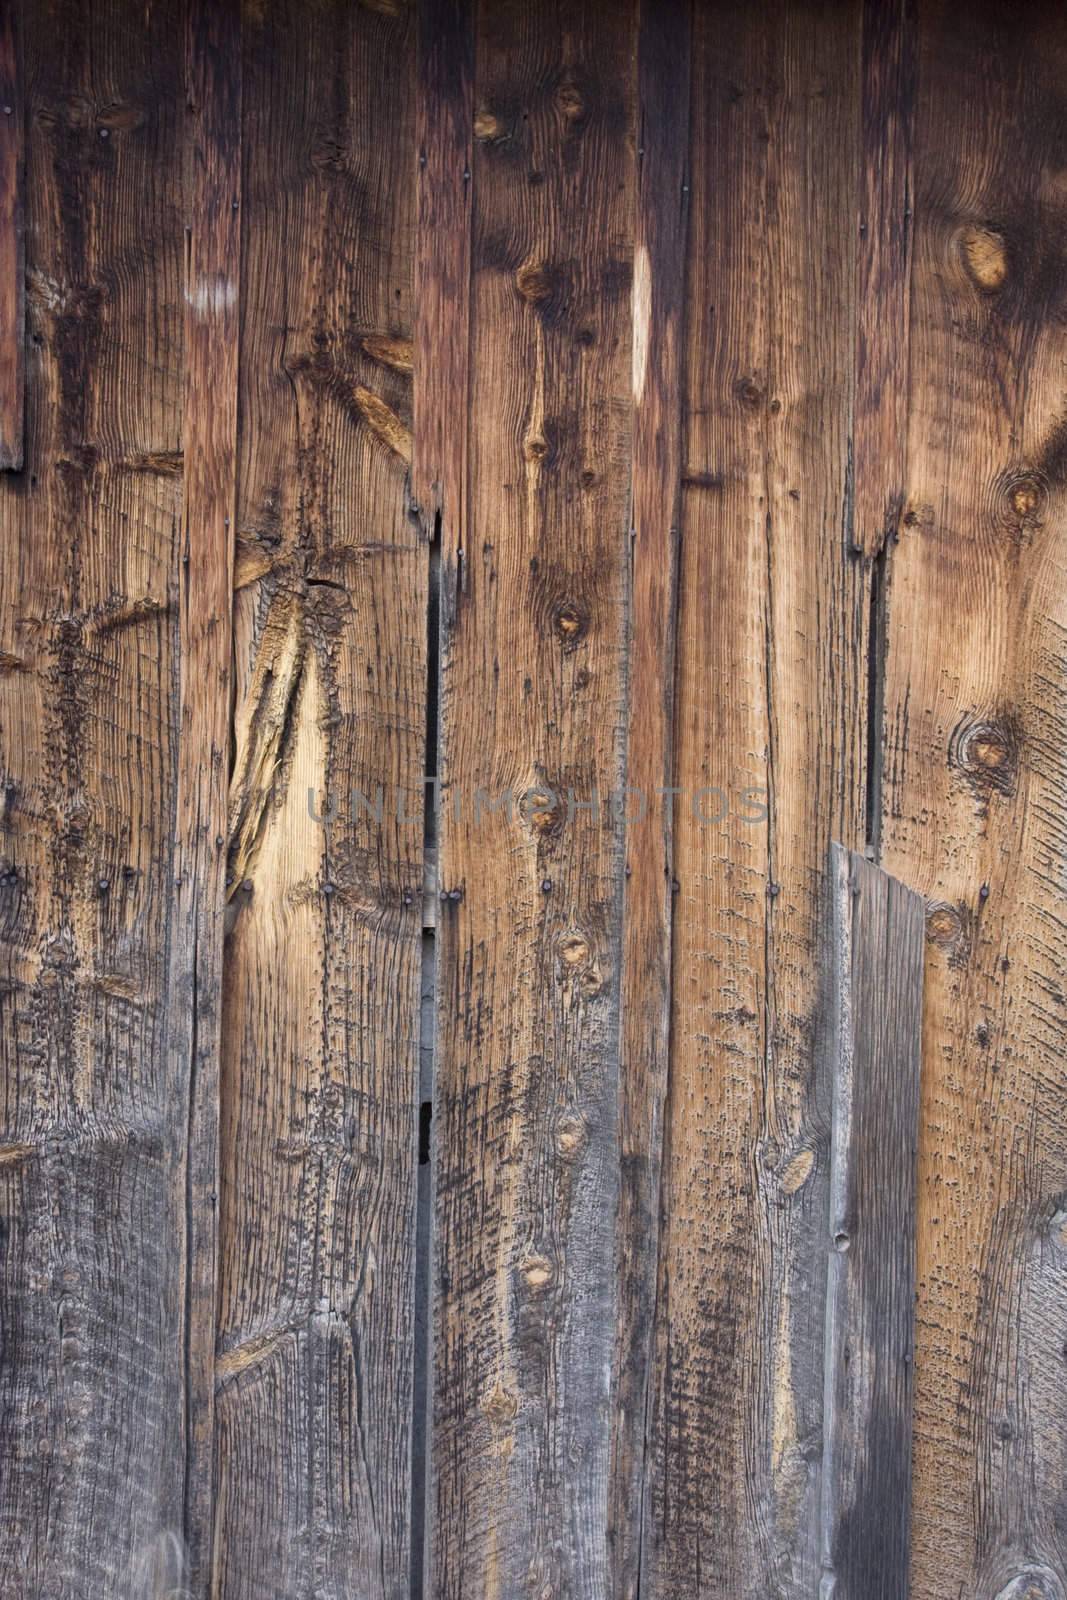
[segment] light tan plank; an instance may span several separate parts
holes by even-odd
[[[826,1110],[818,1089],[821,1002],[818,968],[825,867],[831,834],[860,845],[864,831],[867,567],[850,555],[848,456],[854,352],[854,253],[838,243],[858,208],[859,17],[855,6],[695,7],[692,68],[692,181],[687,310],[686,440],[675,728],[674,870],[680,886],[674,920],[672,1047],[641,1597],[659,1600],[817,1593],[826,1202]]]
[[[186,83],[190,113],[186,156],[185,383],[183,510],[178,594],[180,669],[173,924],[170,953],[170,1040],[173,1080],[187,1109],[185,1271],[185,1518],[188,1586],[195,1592],[208,1585],[213,1552],[213,1489],[220,1061],[227,822],[231,724],[233,552],[236,495],[241,183],[240,102],[241,68],[238,0],[186,0]]]
[[[381,1600],[409,1591],[412,1410],[427,552],[407,503],[411,434],[412,249],[415,217],[414,24],[406,8],[293,3],[245,8],[243,125],[246,156],[237,557],[235,760],[231,797],[230,916],[224,1031],[218,1412],[219,1533],[216,1593],[227,1600],[311,1590]]]

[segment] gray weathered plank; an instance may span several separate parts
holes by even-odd
[[[833,1055],[826,1371],[823,1461],[822,1538],[823,1600],[907,1600],[908,1588],[917,1161],[922,1022],[925,905],[922,898],[858,854],[835,843],[831,846]]]

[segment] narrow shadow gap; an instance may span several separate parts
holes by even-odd
[[[888,534],[881,549],[871,562],[868,640],[867,726],[865,828],[866,854],[875,861],[879,861],[881,852],[884,752],[883,745],[884,704],[887,644],[887,590],[889,554],[892,537]]]

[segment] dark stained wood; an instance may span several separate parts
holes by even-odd
[[[189,1075],[175,1076],[168,994],[168,948],[174,933],[173,841],[179,708],[183,292],[182,165],[185,114],[182,12],[166,3],[154,7],[152,27],[134,26],[124,5],[48,0],[23,8],[27,143],[28,422],[24,471],[0,481],[0,766],[3,772],[0,975],[0,1504],[0,1588],[28,1599],[97,1600],[177,1588],[184,1582],[185,1349],[184,1282]]]
[[[473,127],[474,0],[417,0],[418,53],[416,123],[418,202],[415,250],[415,355],[413,496],[428,532],[442,518],[442,543],[458,551],[466,523],[471,214],[471,175]]]
[[[909,1556],[917,1151],[921,1061],[925,907],[923,899],[859,855],[834,844],[831,850],[833,1046],[827,1333],[822,1505],[823,1576],[820,1594],[838,1600],[908,1600]]]
[[[1062,1594],[1067,1583],[1067,1541],[1062,1512],[1067,1390],[1063,1382],[1062,1215],[1067,1159],[1064,1089],[1064,886],[1067,591],[1062,547],[1067,488],[1064,417],[1065,303],[1064,83],[1067,79],[1067,18],[1058,7],[983,3],[964,12],[934,0],[920,11],[907,495],[900,543],[890,565],[883,805],[883,864],[926,896],[929,949],[925,1002],[916,1361],[912,1595],[920,1600],[957,1592],[987,1600]]]
[[[237,674],[230,823],[230,917],[224,1026],[217,1476],[219,1497],[215,1594],[228,1600],[271,1594],[343,1594],[357,1600],[392,1600],[409,1592],[416,1179],[428,552],[408,508],[407,473],[411,456],[412,260],[415,213],[414,21],[406,7],[288,3],[246,8],[244,19],[244,222],[241,357],[235,644]]]
[[[908,344],[912,188],[911,147],[915,86],[915,0],[864,0],[862,22],[862,153],[858,257],[856,394],[853,433],[854,494],[852,539],[855,550],[874,558],[899,531],[906,471]]]
[[[641,1600],[817,1593],[825,1290],[826,1110],[818,1095],[821,895],[831,835],[861,844],[864,830],[868,570],[848,554],[848,463],[854,341],[854,261],[834,245],[859,193],[859,11],[854,6],[696,6],[693,21],[690,232],[688,249],[686,423],[675,725],[674,871],[679,884],[673,934],[671,1061]]]
[[[441,820],[434,1288],[433,1541],[429,1592],[443,1600],[609,1591],[607,1535],[615,1310],[613,1240],[618,1188],[618,992],[621,831],[608,810],[608,792],[621,787],[631,394],[630,293],[632,251],[633,25],[629,11],[588,3],[531,7],[518,0],[481,6],[475,46],[469,516],[442,552]],[[513,812],[476,805],[477,789],[494,802],[511,792]]]
[[[23,459],[25,300],[24,201],[24,116],[22,77],[19,61],[19,0],[5,0],[0,9],[0,470],[21,468]]]
[[[612,1593],[629,1600],[639,1589],[648,1373],[655,1301],[663,1128],[669,1053],[673,787],[672,746],[677,573],[682,466],[682,413],[689,118],[690,0],[643,0],[638,14],[638,176],[634,233],[632,525],[626,802],[626,866],[621,979],[619,1291],[616,1409],[609,1532],[614,1558]]]
[[[171,1071],[187,1108],[185,1271],[185,1529],[188,1586],[193,1593],[207,1592],[213,1548],[214,1399],[217,1259],[218,1124],[227,822],[231,720],[233,555],[236,491],[241,189],[239,0],[187,0],[186,81],[188,106],[186,176],[184,480],[179,583],[179,711],[173,913],[169,975]]]

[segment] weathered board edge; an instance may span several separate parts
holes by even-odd
[[[913,1337],[916,1260],[917,1167],[925,923],[924,899],[863,857],[835,842],[831,846],[832,1103],[822,1498],[822,1600],[908,1600],[909,1566]]]
[[[23,467],[25,390],[25,317],[24,114],[19,56],[19,0],[5,0],[0,7],[0,341],[0,470],[19,470]]]
[[[170,964],[170,1032],[174,1089],[188,1107],[188,1143],[184,1152],[185,1234],[185,1538],[191,1593],[207,1589],[213,1553],[219,1074],[228,793],[231,732],[232,609],[236,491],[239,321],[241,60],[239,0],[187,0],[185,48],[189,114],[186,156],[186,213],[184,485],[179,593],[180,665],[179,735],[175,831],[175,915]]]
[[[412,1460],[412,1592],[428,1593],[435,1560],[435,1454],[433,1428],[435,1386],[434,1297],[437,1239],[436,1065],[441,1027],[437,941],[439,760],[441,672],[449,619],[443,601],[442,567],[452,576],[459,571],[467,518],[474,61],[474,0],[418,0],[416,11],[416,143],[417,177],[414,284],[412,509],[430,546],[427,652],[426,795],[423,913],[423,990],[420,1036],[420,1155],[416,1258],[416,1350],[415,1399],[422,1412],[414,1418]]]

